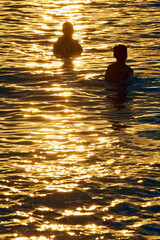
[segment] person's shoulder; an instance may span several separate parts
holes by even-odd
[[[78,43],[79,45],[79,41],[75,39],[73,39],[71,40],[75,43]]]
[[[62,49],[63,43],[63,36],[59,37],[55,43],[53,45],[53,52],[56,54],[60,54]]]
[[[129,70],[133,72],[133,69],[129,66],[128,65]]]
[[[55,43],[55,44],[59,43],[58,44],[64,41],[64,39],[62,35],[61,37],[59,37]]]
[[[72,39],[72,43],[74,47],[77,52],[77,53],[81,53],[83,50],[82,46],[81,45],[78,40]]]
[[[113,70],[118,67],[118,66],[117,62],[113,62],[115,63],[110,63],[112,64],[108,65],[107,70],[111,70],[109,71]]]
[[[80,44],[78,40],[74,39],[72,39],[72,43],[76,45],[79,45],[80,47]]]
[[[120,65],[116,62],[114,62],[109,65],[111,67],[116,67]]]
[[[60,47],[61,46],[66,42],[63,36],[61,36],[61,38],[60,36],[54,44],[54,47]]]
[[[110,63],[112,64],[108,65],[105,75],[105,80],[110,81],[112,79],[115,72],[115,67],[116,63]]]
[[[134,72],[132,68],[130,66],[126,65],[126,66],[128,70],[128,72],[129,72],[133,74]]]
[[[131,67],[127,65],[128,69],[128,75],[127,79],[131,80],[132,78],[133,80],[134,75],[134,71]]]

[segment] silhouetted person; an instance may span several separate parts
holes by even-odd
[[[78,41],[73,39],[72,36],[74,32],[74,28],[71,22],[65,22],[62,26],[63,37],[62,35],[55,43],[53,49],[54,54],[57,55],[64,57],[68,57],[76,55],[80,55],[82,52],[82,48]]]
[[[105,80],[109,82],[121,84],[119,83],[126,83],[130,81],[133,77],[133,70],[125,63],[127,59],[127,47],[124,45],[116,45],[113,49],[114,57],[115,57],[117,61],[108,66],[105,76]]]

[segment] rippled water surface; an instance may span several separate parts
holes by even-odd
[[[122,240],[126,239],[135,240],[160,240],[160,153],[160,134],[159,63],[159,29],[160,5],[158,0],[138,0],[132,1],[110,0],[97,0],[93,1],[71,0],[0,0],[0,26],[1,30],[0,47],[0,168],[1,175],[0,184],[0,239],[33,240],[44,240],[48,239],[63,240]],[[134,69],[135,77],[128,88],[117,88],[104,82],[104,76],[107,65],[114,61],[112,54],[112,47],[118,43],[122,43],[128,45],[128,64]],[[54,42],[61,34],[61,24],[66,21],[74,22],[75,30],[74,38],[79,40],[84,50],[81,56],[71,59],[61,59],[54,56],[52,51]]]

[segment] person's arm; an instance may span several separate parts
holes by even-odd
[[[59,54],[60,44],[61,46],[59,38],[54,44],[53,46],[53,50],[54,54]]]
[[[77,45],[79,53],[82,53],[83,50],[79,42],[77,40],[78,44]]]
[[[77,54],[81,54],[83,50],[79,42],[77,41],[79,40],[73,40],[73,53]]]
[[[132,80],[133,78],[134,73],[132,69],[128,66],[128,72],[125,80],[128,81]]]
[[[109,65],[106,71],[105,76],[105,80],[107,81],[111,81],[111,80],[113,77],[113,73],[111,65]]]

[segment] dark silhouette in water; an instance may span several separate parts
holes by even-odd
[[[114,83],[120,84],[123,83],[127,84],[133,77],[133,70],[125,63],[127,59],[127,47],[124,45],[116,45],[113,49],[114,57],[115,57],[117,61],[108,66],[105,76],[105,80],[109,82]]]
[[[63,57],[68,57],[72,56],[79,55],[82,53],[82,48],[78,41],[73,39],[72,36],[74,32],[74,28],[71,22],[65,22],[62,26],[63,37],[62,35],[55,43],[53,49],[54,54]]]
[[[106,115],[106,119],[110,122],[113,130],[116,131],[123,131],[127,128],[129,127],[131,119],[133,119],[132,106],[131,108],[132,101],[132,97],[127,94],[131,91],[124,85],[122,84],[108,84],[107,87],[106,92],[107,90],[106,98],[106,102],[107,108],[109,108],[111,109],[109,114]]]

